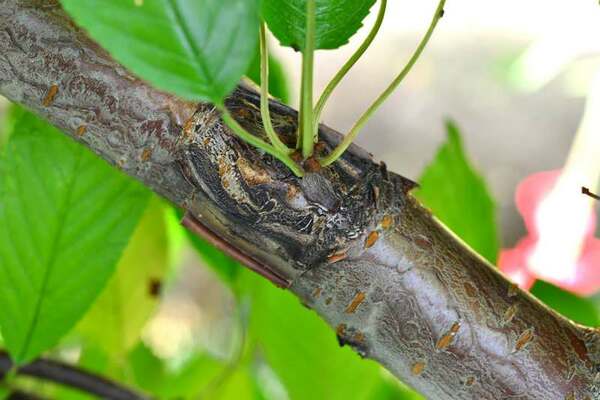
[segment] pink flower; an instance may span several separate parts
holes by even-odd
[[[524,220],[528,234],[525,238],[521,239],[513,249],[502,249],[498,262],[499,267],[506,275],[523,289],[528,290],[537,279],[542,279],[562,288],[581,295],[591,295],[600,289],[600,239],[594,237],[596,225],[596,214],[592,203],[581,194],[580,189],[570,187],[557,190],[561,177],[561,170],[553,170],[534,174],[529,176],[520,183],[517,189],[515,198],[517,207]]]

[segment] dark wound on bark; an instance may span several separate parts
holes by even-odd
[[[368,153],[354,145],[334,166],[308,173],[304,179],[295,178],[281,163],[238,140],[221,122],[218,112],[209,104],[194,104],[155,90],[121,67],[71,23],[54,1],[0,0],[0,93],[39,114],[119,168],[185,210],[224,243],[291,284],[290,289],[305,304],[314,309],[336,330],[340,343],[352,345],[362,356],[376,360],[429,399],[600,399],[600,342],[598,330],[573,324],[512,285],[491,266],[453,238],[409,193],[414,183],[373,162]],[[243,85],[232,94],[226,104],[243,126],[262,136],[258,95]],[[274,124],[287,143],[294,143],[297,113],[282,104],[271,102]],[[329,151],[341,138],[337,133],[321,125],[322,147]]]

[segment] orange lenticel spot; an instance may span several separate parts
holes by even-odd
[[[456,322],[452,325],[452,326],[449,331],[440,338],[436,344],[436,349],[441,350],[447,348],[453,341],[456,334],[460,328],[460,324]]]
[[[364,292],[359,291],[355,296],[352,301],[347,307],[345,311],[345,313],[350,314],[355,312],[361,303],[365,300],[365,296]]]
[[[381,222],[381,227],[384,229],[389,229],[392,225],[394,221],[392,216],[387,215],[385,216],[384,216]]]
[[[421,362],[417,362],[412,366],[411,370],[412,374],[416,376],[420,375],[424,370],[425,368],[425,363]]]
[[[44,98],[42,102],[43,106],[47,107],[51,105],[54,100],[55,97],[58,92],[58,86],[54,83],[49,89]]]
[[[148,148],[147,148],[142,151],[141,159],[142,161],[146,161],[149,160],[152,154],[152,150]]]
[[[534,337],[534,332],[532,328],[526,330],[521,334],[517,340],[515,347],[515,350],[518,351],[522,350],[524,348],[532,341]]]
[[[365,241],[365,248],[369,248],[373,246],[375,244],[379,237],[379,235],[377,231],[373,231],[369,233]]]
[[[87,129],[88,128],[84,125],[80,125],[77,129],[76,131],[76,135],[79,137],[83,136],[85,133]]]

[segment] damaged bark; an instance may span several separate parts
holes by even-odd
[[[358,146],[352,146],[337,163],[299,179],[278,161],[239,140],[222,123],[218,112],[209,104],[194,104],[154,89],[125,70],[71,22],[55,1],[29,0],[0,0],[0,93],[35,112],[121,170],[189,213],[188,226],[194,227],[194,218],[219,241],[239,253],[253,268],[263,272],[281,286],[286,286],[331,325],[342,343],[352,346],[361,356],[374,359],[429,399],[600,399],[600,332],[568,321],[507,281],[497,270],[458,241],[409,194],[415,183],[389,171]],[[226,105],[241,124],[255,134],[263,136],[258,94],[242,85],[228,99]],[[272,123],[285,142],[295,144],[297,113],[274,100],[271,104]],[[321,125],[322,151],[325,155],[340,141],[340,134]]]

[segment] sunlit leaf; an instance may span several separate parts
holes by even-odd
[[[101,294],[85,317],[79,324],[77,330],[87,339],[102,349],[114,360],[122,359],[138,341],[143,327],[154,309],[160,296],[161,285],[166,272],[168,259],[168,241],[165,226],[165,205],[155,197],[145,212],[118,264],[116,271]]]
[[[14,124],[26,111],[24,108],[11,104],[4,113],[0,109],[0,150],[8,139],[9,135],[14,129]]]
[[[316,24],[315,41],[316,49],[335,49],[347,43],[350,37],[354,35],[361,26],[364,18],[368,15],[369,11],[375,0],[316,0]],[[263,0],[262,5],[263,14],[269,28],[282,44],[299,50],[304,49],[306,25],[306,0]]]
[[[107,164],[85,148],[31,114],[25,113],[18,120],[5,148],[0,179],[0,290],[0,326],[8,349],[15,362],[20,363],[30,360],[52,346],[74,326],[103,288],[111,274],[146,204],[149,194],[147,190]]]
[[[243,367],[236,368],[227,379],[210,394],[210,399],[221,400],[228,400],[232,399],[241,400],[262,400],[261,395],[258,391],[255,383],[248,367],[242,366]]]
[[[139,76],[159,88],[192,100],[207,100],[218,103],[235,87],[252,60],[258,39],[259,15],[259,0],[148,0],[141,2],[118,0],[61,0],[62,4],[79,25],[83,26],[91,36],[110,52],[112,56]]]

